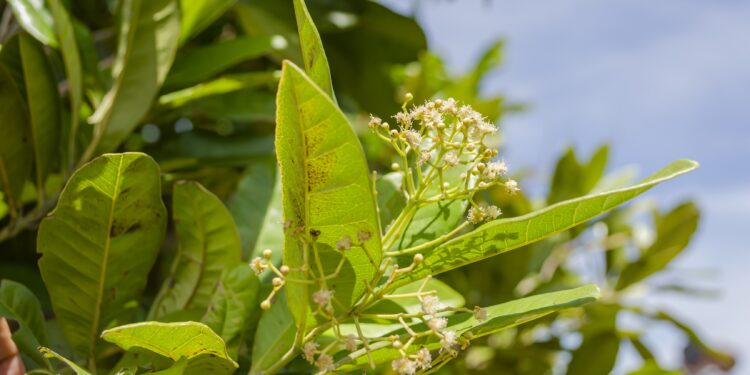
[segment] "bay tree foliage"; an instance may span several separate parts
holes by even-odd
[[[559,159],[545,200],[525,196],[522,173],[509,168],[497,147],[504,114],[524,108],[499,96],[482,95],[481,82],[503,59],[502,41],[492,44],[467,74],[449,74],[440,57],[429,51],[423,31],[416,22],[373,1],[145,0],[96,1],[10,0],[0,5],[0,258],[0,316],[13,324],[12,341],[27,370],[37,373],[118,374],[249,374],[346,372],[548,374],[568,353],[568,374],[599,374],[611,371],[623,343],[629,342],[643,359],[642,373],[665,373],[641,332],[628,331],[616,323],[620,313],[667,324],[686,334],[702,355],[726,369],[734,359],[704,343],[694,329],[666,311],[652,311],[625,298],[662,271],[687,247],[699,221],[699,209],[689,200],[665,211],[646,205],[624,205],[649,189],[698,168],[693,160],[678,160],[637,181],[627,173],[607,173],[608,146],[582,161],[572,148]],[[596,275],[570,266],[569,258],[591,248],[584,256],[601,262]],[[687,284],[653,286],[654,291],[693,291]],[[645,229],[635,221],[646,210],[653,215],[653,225]],[[578,347],[563,345],[570,334],[583,337]]]

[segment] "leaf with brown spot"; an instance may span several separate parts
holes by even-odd
[[[299,268],[307,257],[311,268],[318,273],[316,257],[319,257],[325,274],[332,275],[342,258],[336,248],[336,243],[345,236],[355,239],[358,232],[370,232],[374,236],[365,242],[363,247],[357,246],[345,251],[345,260],[340,274],[327,282],[327,289],[335,290],[334,299],[337,312],[346,312],[366,290],[365,283],[371,281],[382,257],[380,231],[367,163],[357,137],[345,116],[326,94],[298,67],[287,61],[284,65],[277,96],[277,114],[276,147],[281,173],[284,222],[291,221],[291,229],[286,231],[283,251],[284,263],[294,270]],[[290,283],[286,285],[289,308],[298,325],[302,325],[310,300],[310,295],[322,286]],[[306,279],[314,277],[301,271],[292,271],[289,278]],[[311,230],[315,231],[315,247],[311,246],[312,239]]]

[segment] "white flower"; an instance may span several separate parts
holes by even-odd
[[[503,160],[498,162],[492,162],[488,163],[484,171],[484,175],[489,179],[494,179],[501,175],[504,175],[508,169],[506,164]]]
[[[486,309],[476,306],[474,309],[474,313],[475,319],[476,319],[481,322],[487,320],[488,316],[488,313]]]
[[[428,327],[434,331],[440,331],[444,329],[447,325],[447,319],[443,317],[434,317],[428,321]]]
[[[414,149],[419,149],[419,147],[422,142],[422,138],[420,134],[416,131],[412,130],[408,130],[404,132],[403,131],[403,136],[407,143]]]
[[[304,358],[308,361],[308,362],[313,363],[315,353],[316,353],[319,344],[313,341],[309,341],[303,346],[303,350],[302,350]]]
[[[413,375],[416,373],[417,367],[416,363],[406,358],[400,358],[392,361],[392,369],[401,375]]]
[[[349,351],[352,352],[356,350],[357,348],[355,337],[353,334],[349,334],[346,338],[345,344],[345,348]]]
[[[351,248],[352,242],[351,238],[348,236],[344,236],[338,241],[336,246],[338,250],[348,250]]]
[[[330,290],[323,288],[321,288],[321,289],[315,292],[312,297],[314,302],[319,305],[324,306],[322,305],[327,305],[331,300],[334,292]]]
[[[262,258],[258,257],[255,257],[250,263],[250,265],[254,272],[258,275],[262,273],[265,269],[266,265],[265,266],[265,262]]]
[[[473,224],[477,224],[483,221],[485,217],[485,216],[484,212],[480,209],[476,207],[471,207],[468,212],[467,216],[467,220]]]
[[[442,332],[442,336],[440,340],[440,343],[443,349],[448,350],[450,350],[456,343],[456,338],[457,340],[456,333],[453,331],[444,331],[446,332]]]
[[[335,368],[333,361],[333,359],[330,355],[323,353],[318,358],[315,362],[315,364],[319,369],[320,371],[324,372],[333,371]]]
[[[423,297],[421,301],[421,305],[422,311],[426,314],[434,315],[443,307],[439,300],[436,296],[430,295]]]
[[[456,151],[449,151],[444,157],[445,164],[449,166],[453,166],[457,165],[459,160],[458,159]]]
[[[431,153],[429,152],[422,152],[419,159],[417,161],[417,165],[420,166],[421,166],[425,164],[429,161],[431,157]]]
[[[514,194],[520,191],[517,181],[511,179],[505,182],[506,189],[509,194]]]
[[[431,367],[432,358],[430,351],[426,348],[422,348],[416,353],[416,357],[415,361],[417,366],[422,369],[427,369]]]
[[[399,125],[401,125],[402,128],[406,129],[411,127],[412,123],[412,118],[410,114],[408,113],[402,112],[398,112],[394,117]]]
[[[457,101],[453,98],[449,98],[444,101],[443,102],[441,107],[440,110],[447,113],[455,114],[458,110],[457,105]]]
[[[493,205],[486,207],[484,211],[487,216],[492,219],[496,218],[502,214],[502,212],[497,206]]]
[[[377,129],[382,123],[382,119],[379,118],[372,115],[370,115],[370,120],[368,124],[368,127],[371,129]]]

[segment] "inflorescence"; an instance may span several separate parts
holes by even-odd
[[[324,322],[308,332],[299,332],[294,347],[287,355],[293,356],[301,352],[304,358],[325,374],[348,362],[366,355],[374,368],[372,351],[388,347],[398,350],[401,356],[391,363],[393,370],[402,375],[408,375],[440,365],[455,357],[458,349],[468,346],[468,340],[449,328],[447,316],[457,312],[471,312],[478,321],[489,319],[487,310],[477,307],[473,309],[445,306],[439,299],[436,291],[427,287],[430,277],[425,278],[416,292],[398,293],[396,283],[402,275],[412,271],[424,261],[422,251],[455,237],[470,226],[495,219],[503,213],[497,206],[479,205],[472,200],[478,191],[498,186],[513,194],[519,191],[518,182],[506,178],[508,167],[504,161],[496,160],[497,152],[486,144],[498,128],[469,106],[460,104],[454,99],[439,99],[408,108],[412,96],[408,94],[402,110],[394,116],[395,126],[372,115],[368,126],[379,138],[391,145],[398,157],[391,169],[401,174],[401,189],[407,203],[401,213],[387,228],[382,237],[382,251],[385,256],[380,264],[373,264],[378,270],[373,284],[367,283],[365,295],[345,314],[336,314],[332,303],[337,302],[335,292],[328,288],[326,281],[337,277],[345,258],[342,254],[354,247],[361,247],[372,238],[372,233],[360,232],[353,236],[344,236],[336,242],[335,248],[341,255],[341,263],[333,273],[325,275],[320,266],[315,273],[315,263],[301,266],[310,280],[294,280],[287,278],[291,268],[284,264],[278,268],[271,262],[272,250],[265,250],[262,257],[252,259],[250,266],[258,274],[269,270],[276,275],[272,280],[273,289],[260,305],[263,310],[270,309],[273,298],[286,283],[301,282],[310,284],[312,313]],[[419,208],[431,204],[462,199],[470,203],[465,221],[453,230],[431,241],[409,248],[397,248],[396,243]],[[420,310],[415,312],[372,313],[367,310],[377,302],[391,299],[411,299],[419,303]],[[366,337],[361,327],[361,321],[391,321],[401,326],[405,333],[379,337]],[[316,235],[307,235],[309,228],[298,228],[288,222],[284,224],[284,231],[294,231],[300,241],[306,241],[314,251]],[[413,253],[411,264],[400,268],[395,258]],[[341,322],[353,323],[355,332],[343,332]],[[333,357],[342,350],[348,353],[336,362]],[[429,348],[418,343],[434,343]]]

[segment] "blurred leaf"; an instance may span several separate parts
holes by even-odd
[[[63,331],[78,354],[90,358],[94,356],[99,332],[126,311],[125,305],[138,298],[146,284],[148,273],[156,258],[163,239],[166,222],[165,207],[161,200],[161,186],[158,166],[148,155],[136,153],[103,155],[88,163],[73,174],[61,194],[56,209],[40,223],[37,250],[41,255],[39,266],[51,298],[54,312]]]
[[[193,322],[166,323],[158,322],[142,322],[116,327],[102,332],[102,338],[128,351],[139,349],[148,351],[170,359],[176,362],[183,358],[188,359],[188,370],[186,374],[232,374],[238,366],[230,357],[221,338],[207,326],[201,323]]]
[[[642,280],[663,269],[678,255],[685,249],[696,230],[700,214],[698,209],[693,202],[687,202],[678,206],[661,218],[655,217],[657,237],[654,243],[646,249],[638,260],[627,265],[623,271],[617,283],[616,290],[621,290]]]
[[[372,194],[368,167],[359,141],[345,116],[323,91],[318,88],[299,68],[285,61],[278,93],[276,148],[281,173],[284,220],[292,223],[285,235],[283,261],[292,270],[288,277],[306,281],[308,274],[299,270],[310,251],[308,243],[315,241],[315,252],[309,256],[319,257],[324,273],[331,274],[336,270],[341,254],[335,249],[338,241],[346,236],[356,241],[358,233],[367,233],[372,237],[360,246],[354,246],[345,252],[346,261],[340,274],[327,282],[329,288],[336,291],[334,306],[348,308],[357,301],[365,291],[365,283],[372,279],[382,257],[376,203]],[[290,309],[300,329],[305,329],[304,323],[310,296],[314,291],[305,284],[288,283],[286,288]],[[302,228],[307,244],[294,235],[294,228]],[[309,237],[314,230],[317,234],[314,240]]]
[[[52,47],[57,47],[58,41],[53,30],[53,19],[45,5],[43,0],[8,0],[8,4],[10,5],[16,20],[23,28],[41,42]]]
[[[48,348],[44,347],[40,347],[39,350],[46,358],[55,358],[64,363],[77,375],[90,375],[92,374],[82,368],[72,361],[64,357]]]
[[[37,349],[40,345],[48,345],[46,332],[44,324],[44,316],[39,302],[32,292],[22,284],[9,280],[2,280],[0,283],[0,316],[18,322],[20,328],[13,333],[12,337],[19,351],[30,358],[40,367],[48,367],[48,363],[39,352]]]
[[[698,335],[696,331],[688,325],[667,312],[665,311],[658,311],[655,315],[651,315],[652,318],[663,320],[669,322],[688,336],[690,342],[702,350],[705,354],[709,356],[719,363],[724,367],[731,368],[734,366],[735,360],[732,356],[715,349],[704,342],[702,338]]]
[[[335,104],[336,100],[331,79],[331,74],[323,44],[317,29],[309,13],[304,0],[293,0],[295,14],[302,54],[304,69],[310,79],[330,97]]]
[[[582,167],[584,174],[582,184],[582,188],[585,193],[590,193],[599,182],[604,174],[609,156],[609,149],[608,145],[603,145],[593,154],[588,164]]]
[[[236,0],[180,0],[181,19],[179,39],[181,44],[183,43],[206,28],[230,8],[234,4]]]
[[[417,280],[429,274],[437,274],[446,271],[521,247],[582,223],[626,202],[656,185],[697,168],[697,163],[689,160],[679,160],[632,186],[604,193],[586,196],[559,203],[519,217],[496,220],[483,225],[471,232],[453,239],[430,250],[424,250],[424,262],[405,278],[402,282]]]
[[[672,371],[663,369],[654,361],[646,361],[640,369],[633,371],[629,372],[628,375],[679,375],[683,373],[679,371]]]
[[[259,307],[258,297],[259,289],[259,281],[253,270],[246,263],[224,272],[212,296],[206,312],[201,320],[215,332],[229,345],[235,341],[246,328],[246,324],[252,311]]]
[[[467,339],[474,339],[500,331],[507,328],[522,324],[559,310],[580,306],[594,301],[599,298],[600,294],[599,288],[591,284],[579,288],[526,297],[501,304],[487,307],[488,319],[483,321],[476,320],[473,313],[459,313],[448,317],[448,326],[446,330],[454,331],[458,336],[462,336]],[[375,350],[371,353],[374,363],[380,364],[402,356],[399,351],[390,347]],[[416,340],[407,350],[407,352],[416,352],[420,347],[425,347],[431,350],[438,349],[440,345],[433,336]],[[369,365],[367,354],[359,357],[353,362],[344,364],[336,370],[349,371]],[[424,323],[418,323],[411,327],[414,331],[426,330]],[[389,334],[404,334],[404,329]],[[347,361],[352,355],[347,355],[341,362]]]
[[[616,332],[616,321],[618,310],[617,306],[609,305],[596,305],[592,308],[587,309],[589,321],[580,329],[583,339],[581,344],[572,354],[572,358],[568,366],[567,373],[571,374],[594,375],[610,373],[615,364],[620,345],[620,339]]]
[[[82,63],[75,31],[72,21],[61,0],[49,0],[49,4],[51,8],[54,21],[55,30],[60,39],[60,48],[64,63],[66,76],[70,99],[70,126],[67,148],[68,152],[65,156],[69,163],[75,163],[75,143],[79,120],[79,111],[83,98],[83,78]]]
[[[214,44],[194,48],[177,56],[175,62],[166,78],[164,86],[167,90],[193,85],[202,82],[243,61],[262,56],[273,49],[273,37],[263,36],[265,37],[242,37]]]
[[[177,47],[177,40],[180,30],[179,10],[177,0],[122,0],[120,8],[120,19],[117,54],[112,69],[114,84],[104,98],[94,114],[90,117],[90,121],[95,124],[95,137],[99,140],[98,149],[106,152],[115,148],[129,135],[149,109],[153,100],[166,76],[174,58]]]
[[[501,65],[503,61],[503,51],[504,43],[501,38],[491,44],[477,61],[473,69],[465,76],[445,88],[445,95],[449,97],[454,97],[463,101],[475,102],[479,98],[480,92],[480,84],[487,74]],[[491,115],[487,117],[493,118]]]
[[[57,88],[57,82],[49,65],[41,45],[25,34],[21,34],[19,39],[20,53],[23,64],[26,97],[30,115],[32,145],[34,150],[36,183],[38,191],[44,191],[44,182],[51,169],[55,158],[61,122],[60,106]]]
[[[151,308],[149,319],[157,319],[178,311],[185,311],[195,309],[205,310],[215,292],[223,271],[231,269],[241,263],[241,246],[237,230],[230,214],[221,201],[213,194],[198,183],[189,181],[181,181],[174,184],[172,198],[173,218],[178,239],[178,250],[172,268]]]
[[[150,152],[162,164],[170,162],[174,162],[184,166],[211,165],[243,165],[259,157],[273,155],[273,139],[269,136],[236,135],[227,137],[205,132],[193,131],[188,133],[179,134],[174,138],[162,143],[160,147]]]
[[[0,126],[0,183],[3,188],[6,202],[13,217],[21,207],[21,194],[25,181],[30,176],[33,159],[33,153],[29,131],[29,120],[26,106],[20,92],[5,63],[0,65],[0,116],[3,120],[3,126]],[[0,53],[0,61],[5,62],[7,55],[12,49],[5,45]]]
[[[273,263],[280,261],[283,242],[283,222],[281,208],[281,189],[275,160],[270,157],[253,160],[249,163],[240,181],[234,194],[228,201],[228,207],[233,216],[239,231],[243,247],[243,259],[251,259],[262,255],[263,250],[267,248],[274,250]]]
[[[251,72],[247,73],[243,73],[227,75],[213,80],[201,83],[195,86],[172,92],[163,95],[159,97],[157,111],[172,110],[179,107],[186,106],[211,96],[215,96],[246,89],[258,87],[275,83],[278,79],[276,72]]]
[[[270,367],[274,365],[285,353],[293,347],[296,330],[295,321],[288,309],[285,294],[283,292],[278,295],[277,299],[273,304],[270,310],[265,310],[261,316],[255,336],[252,352],[252,363],[251,374],[262,374]]]

